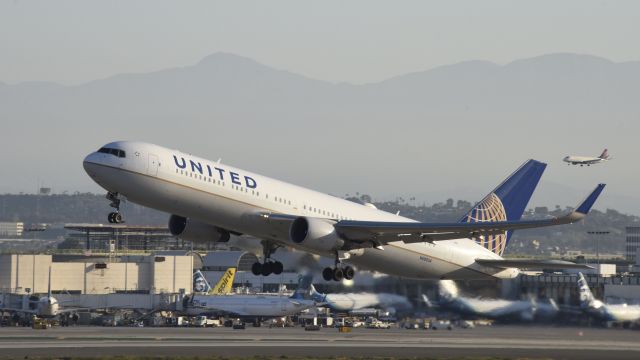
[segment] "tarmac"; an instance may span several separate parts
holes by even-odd
[[[76,327],[36,330],[29,328],[0,328],[0,358],[51,357],[156,356],[279,357],[321,357],[456,358],[476,358],[485,357],[547,359],[640,359],[640,332],[626,329],[523,326],[496,326],[449,330],[355,329],[350,333],[340,333],[334,328],[325,328],[318,331],[306,331],[302,328],[258,328],[248,327],[244,330],[235,330],[231,328],[165,328],[85,327]]]

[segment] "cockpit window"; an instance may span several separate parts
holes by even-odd
[[[102,153],[114,155],[118,157],[125,158],[126,156],[125,151],[117,149],[111,148],[107,148],[103,147],[98,150],[99,153]]]

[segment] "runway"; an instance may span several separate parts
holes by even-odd
[[[248,357],[258,356],[317,357],[341,356],[366,357],[425,357],[430,358],[475,357],[578,359],[640,359],[640,333],[632,330],[588,328],[566,328],[527,326],[495,326],[471,329],[437,330],[416,330],[394,329],[385,330],[353,329],[353,333],[340,333],[335,329],[328,328],[317,331],[305,331],[301,328],[248,328],[244,330],[234,330],[230,328],[117,328],[95,327],[57,328],[45,330],[35,330],[28,328],[0,328],[0,358],[81,356],[85,357],[137,355],[151,356]]]

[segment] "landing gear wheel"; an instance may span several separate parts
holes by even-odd
[[[108,222],[111,223],[116,224],[123,223],[123,218],[121,214],[117,212],[112,212],[108,214]]]
[[[332,281],[333,279],[333,269],[329,267],[325,267],[327,268],[324,268],[322,273],[324,281]]]
[[[253,275],[258,276],[258,275],[262,275],[262,264],[259,262],[255,262],[252,266],[252,271]]]
[[[119,224],[124,222],[123,217],[120,213],[120,205],[122,201],[120,198],[118,193],[114,192],[107,192],[106,198],[111,201],[110,206],[117,211],[109,213],[108,218],[109,223]]]
[[[278,275],[282,273],[283,271],[283,265],[281,262],[277,261],[273,263],[272,264],[272,270],[273,274]]]
[[[122,215],[119,213],[115,213],[113,217],[113,220],[115,224],[119,224],[124,222],[123,219]]]
[[[343,280],[344,276],[344,273],[342,268],[338,267],[334,269],[333,270],[333,280],[338,282]]]
[[[348,280],[352,280],[354,278],[355,274],[355,273],[354,269],[350,266],[347,266],[343,269],[344,279]]]
[[[264,262],[266,263],[262,264],[262,275],[265,276],[269,276],[272,272],[273,265],[269,262]]]

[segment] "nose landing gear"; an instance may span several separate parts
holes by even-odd
[[[110,223],[117,224],[124,223],[124,218],[120,212],[120,208],[121,200],[117,192],[107,192],[106,198],[111,201],[110,206],[117,210],[108,214],[108,222]]]

